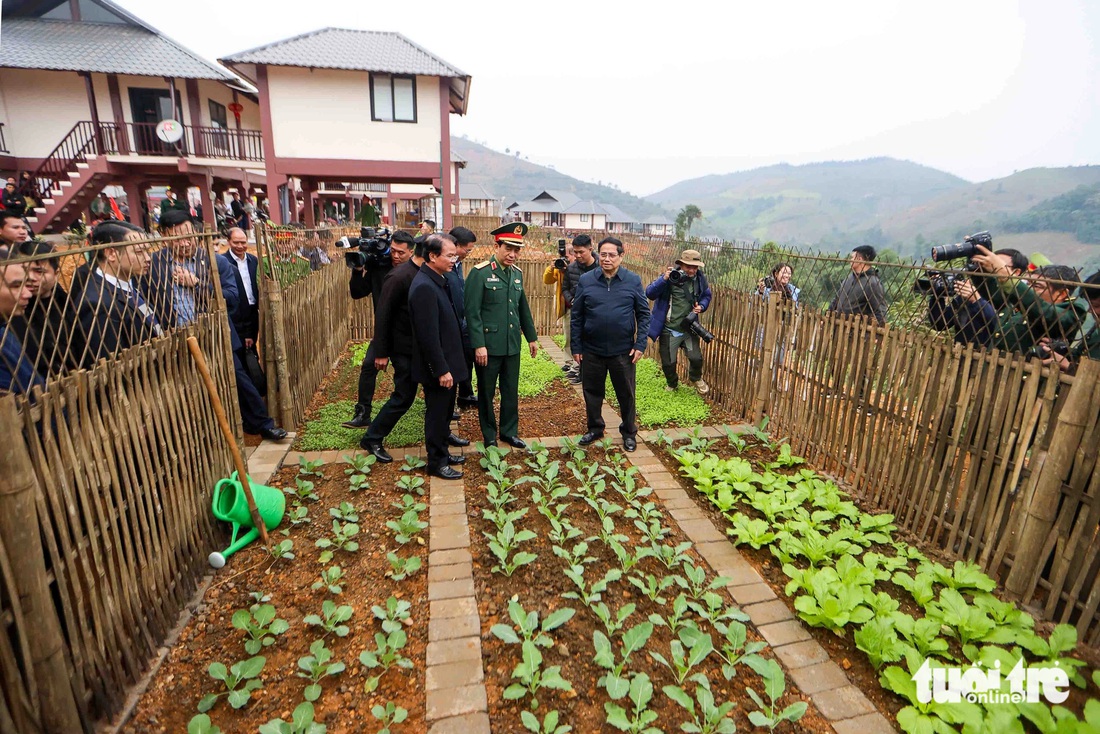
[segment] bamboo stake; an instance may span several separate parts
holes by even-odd
[[[276,282],[268,291],[268,304],[270,309],[271,327],[276,364],[276,374],[278,390],[280,422],[283,427],[288,430],[295,425],[293,402],[293,396],[291,392],[288,371],[287,347],[283,317],[283,292]]]
[[[261,545],[268,546],[267,528],[260,514],[253,495],[245,466],[235,437],[229,425],[224,408],[196,337],[190,335],[187,339],[187,346],[202,377],[214,410],[220,429],[232,456],[239,480],[244,492],[254,526],[259,530]]]

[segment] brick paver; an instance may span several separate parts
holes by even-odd
[[[875,712],[844,720],[837,721],[833,723],[836,734],[894,734],[897,730],[882,714]]]
[[[843,687],[811,695],[811,698],[821,713],[829,719],[837,720],[848,719],[868,713],[874,713],[874,707],[862,692],[852,684]]]

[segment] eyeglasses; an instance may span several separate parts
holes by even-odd
[[[620,257],[619,253],[615,252],[609,253],[600,253],[599,256],[600,259],[612,259]]]

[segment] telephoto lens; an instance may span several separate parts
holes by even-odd
[[[679,268],[674,268],[668,275],[668,281],[673,284],[679,284],[685,277],[684,272]]]

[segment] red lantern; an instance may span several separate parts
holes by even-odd
[[[228,109],[233,113],[235,117],[237,122],[239,123],[241,118],[241,114],[243,110],[243,105],[237,102],[234,102],[228,105]]]

